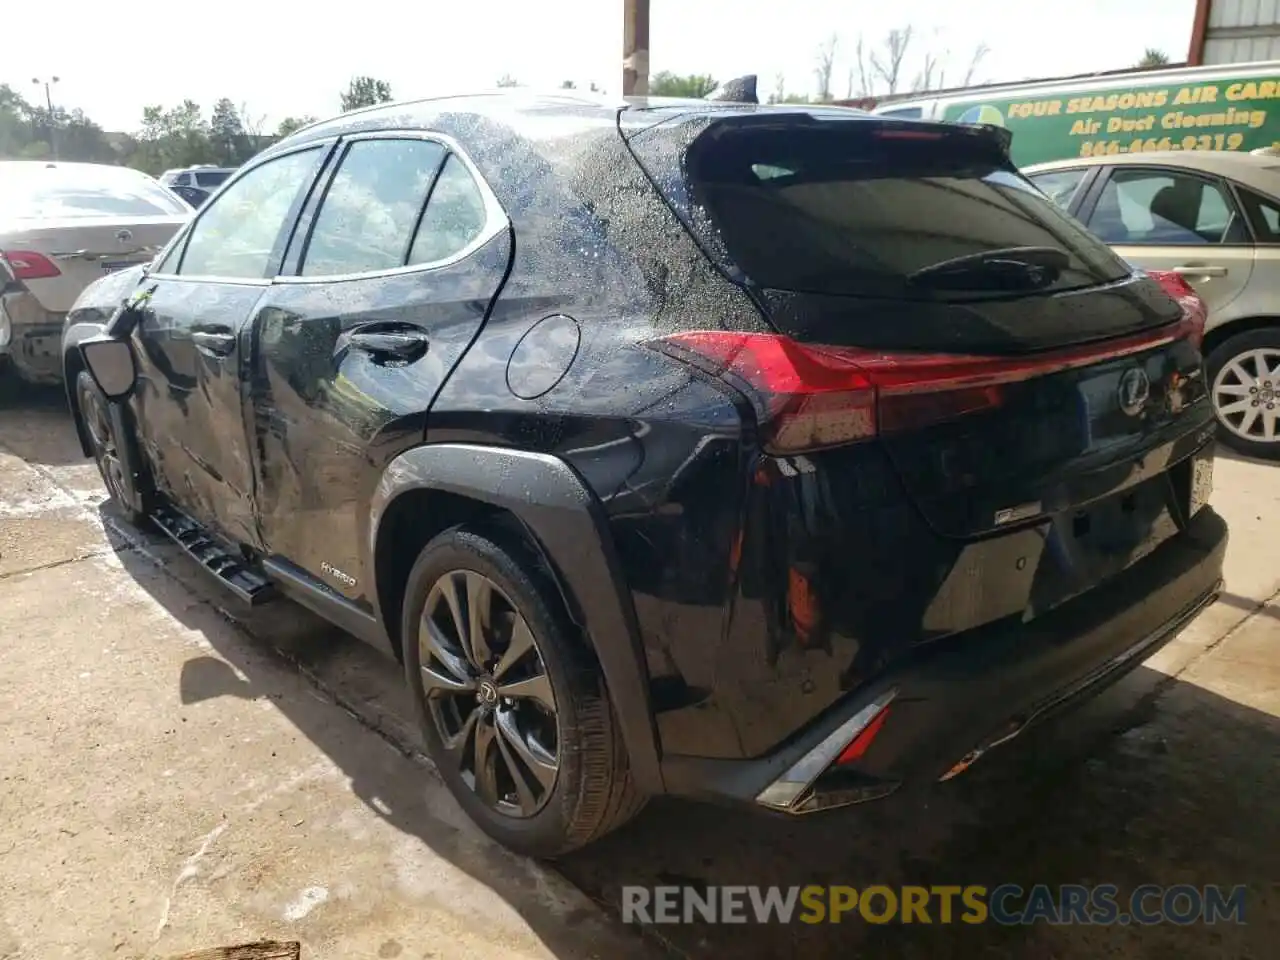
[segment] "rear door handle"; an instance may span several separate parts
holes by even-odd
[[[378,359],[410,362],[422,357],[427,351],[430,342],[425,331],[405,327],[394,329],[385,329],[357,330],[350,333],[348,340],[349,345]]]
[[[223,327],[211,328],[193,331],[191,335],[193,342],[198,350],[207,354],[220,357],[228,355],[236,348],[236,336],[229,328]]]
[[[1173,268],[1172,272],[1183,276],[1200,277],[1224,277],[1228,275],[1228,268],[1222,266],[1198,265],[1182,265]]]

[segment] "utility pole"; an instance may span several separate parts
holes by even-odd
[[[50,145],[54,160],[58,160],[57,134],[53,106],[51,96],[51,86],[59,82],[60,78],[55,75],[46,80],[39,78],[33,78],[32,83],[37,86],[43,86],[46,97],[47,115],[47,126],[49,134]]]
[[[649,91],[649,52],[650,0],[624,0],[623,89],[623,96],[647,96]]]

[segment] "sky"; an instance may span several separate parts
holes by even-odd
[[[388,81],[396,100],[491,88],[506,73],[528,86],[555,87],[565,79],[617,93],[621,86],[622,0],[468,0],[427,4],[393,0],[301,4],[298,0],[211,0],[207,3],[105,8],[96,0],[62,0],[56,6],[59,28],[50,29],[48,4],[10,4],[4,15],[4,55],[0,60],[0,80],[28,96],[44,93],[31,79],[59,76],[52,90],[56,107],[81,108],[107,130],[134,132],[140,127],[143,106],[194,100],[209,110],[214,101],[227,96],[270,132],[287,115],[329,116],[339,111],[338,96],[353,75],[366,74]],[[960,77],[979,43],[989,48],[975,76],[975,82],[1017,80],[1131,66],[1149,46],[1163,50],[1176,62],[1187,55],[1195,0],[868,0],[651,0],[650,72],[707,73],[719,80],[750,73],[758,74],[762,99],[783,75],[787,91],[813,92],[816,51],[833,35],[838,36],[835,95],[845,96],[851,54],[860,34],[868,48],[880,46],[889,29],[912,27],[913,38],[903,73],[914,74],[929,53],[950,63],[949,77]]]

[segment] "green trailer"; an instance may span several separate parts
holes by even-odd
[[[947,91],[880,104],[875,114],[1002,126],[1013,132],[1012,155],[1016,164],[1025,165],[1072,157],[1166,150],[1215,150],[1246,151],[1280,146],[1280,62],[1169,69]]]

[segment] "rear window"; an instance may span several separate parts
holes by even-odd
[[[230,175],[230,171],[211,171],[209,172],[195,172],[196,184],[200,188],[211,189],[221,185]]]
[[[0,209],[8,216],[20,219],[52,219],[162,217],[179,216],[190,213],[190,207],[159,183],[144,174],[125,168],[104,167],[98,168],[37,166],[19,171],[6,170],[0,178]]]
[[[689,192],[731,261],[751,282],[766,288],[832,295],[952,301],[1020,296],[1094,286],[1121,279],[1130,273],[1114,254],[1006,164],[992,145],[974,137],[947,135],[931,140],[924,131],[857,121],[828,121],[787,130],[743,127],[695,140],[685,161]]]

